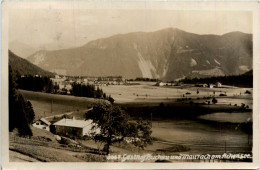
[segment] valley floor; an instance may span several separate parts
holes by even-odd
[[[214,115],[216,117],[209,117],[205,116],[200,118],[202,120],[165,120],[153,121],[152,135],[156,140],[153,144],[142,150],[125,143],[112,146],[112,150],[111,154],[155,154],[166,155],[191,154],[200,154],[215,153],[222,154],[225,152],[235,153],[233,152],[251,153],[252,147],[252,135],[243,131],[242,126],[239,121],[233,119],[231,114],[225,115],[227,119],[233,120],[229,123],[218,123],[220,114]],[[145,84],[127,86],[121,85],[101,86],[104,92],[111,95],[115,100],[116,104],[125,105],[142,105],[159,106],[160,103],[185,106],[191,100],[197,103],[203,103],[207,101],[206,97],[211,97],[215,94],[218,101],[217,105],[204,105],[213,109],[222,108],[233,108],[239,106],[243,103],[252,109],[253,105],[252,92],[252,88],[239,88],[235,87],[213,88],[198,88],[191,85],[184,85],[180,87],[161,87],[155,86],[151,83],[143,83]],[[78,140],[81,146],[81,149],[70,146],[65,146],[58,143],[55,139],[54,135],[46,131],[32,127],[34,136],[30,139],[19,138],[15,133],[10,133],[10,161],[22,161],[67,162],[79,162],[83,161],[88,162],[107,162],[106,157],[100,153],[104,145],[90,140]],[[48,94],[44,93],[19,90],[27,100],[30,100],[35,111],[36,118],[52,116],[67,113],[83,118],[86,110],[90,108],[92,104],[98,101],[96,99],[64,95]],[[241,116],[242,122],[249,118]],[[247,89],[252,94],[244,94]],[[220,97],[219,95],[224,93],[228,96]],[[44,141],[47,137],[51,141]],[[246,113],[249,117],[253,115]],[[183,99],[182,102],[177,100]]]

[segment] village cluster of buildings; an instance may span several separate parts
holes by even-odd
[[[199,87],[212,88],[221,88],[222,86],[223,85],[219,82],[218,82],[214,84],[205,84],[207,83],[201,84],[197,84],[194,86]]]
[[[159,81],[161,82],[158,82],[154,85],[159,86],[176,86],[179,84],[175,83],[170,83]]]
[[[223,85],[219,82],[218,82],[214,84],[205,84],[207,83],[201,84],[196,84],[195,87],[199,87],[212,88],[221,88],[222,86]],[[154,85],[159,86],[178,86],[178,83],[168,83],[162,82],[158,82]]]
[[[59,86],[57,87],[59,88],[57,92],[69,94],[72,89],[72,84],[75,83],[85,85],[94,85],[98,86],[117,85],[122,85],[126,83],[126,81],[121,77],[123,76],[116,76],[98,77],[74,77],[55,75],[55,77],[51,79],[55,86]]]

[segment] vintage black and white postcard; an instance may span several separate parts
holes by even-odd
[[[259,39],[259,2],[199,2],[137,1],[133,2],[114,1],[5,1],[2,4],[2,65],[1,69],[2,95],[1,99],[2,143],[2,169],[145,169],[235,168],[253,169],[259,167]]]

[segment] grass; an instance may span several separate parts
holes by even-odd
[[[33,134],[32,139],[36,139],[41,140],[42,138],[43,142],[45,138],[45,141],[50,141],[56,143],[57,143],[56,140],[55,136],[50,132],[45,130],[44,130],[31,126],[31,129]]]
[[[75,111],[79,111],[88,109],[92,104],[98,101],[97,99],[92,98],[78,97],[66,95],[50,94],[38,92],[27,91],[23,90],[19,90],[27,100],[29,100],[32,104],[35,112],[36,118],[37,119],[41,117],[45,117],[49,116],[62,114],[68,112]]]
[[[9,160],[11,160],[13,162],[38,162],[40,161],[31,157],[17,152],[10,150],[9,151]]]
[[[172,99],[182,98],[184,93],[185,97],[195,98],[199,97],[202,98],[205,96],[212,96],[214,91],[216,96],[218,96],[222,93],[226,92],[227,96],[226,98],[237,98],[244,97],[247,99],[252,99],[252,95],[244,94],[247,89],[252,93],[252,88],[239,88],[235,87],[215,88],[204,88],[194,87],[191,85],[183,85],[182,87],[178,86],[171,86],[165,87],[154,86],[150,84],[145,84],[129,86],[124,85],[102,86],[102,90],[106,93],[110,95],[114,98],[116,103],[120,103],[133,102],[137,103],[142,102],[147,102],[151,103],[156,102],[162,102],[162,101],[166,102]],[[186,95],[187,91],[191,93],[190,95]],[[199,90],[199,94],[197,94],[197,90]],[[239,95],[241,91],[241,96]]]
[[[9,133],[9,150],[13,151],[12,155],[16,155],[13,153],[19,153],[23,155],[42,162],[81,162],[86,160],[88,156],[82,157],[78,156],[81,155],[88,155],[89,160],[96,161],[100,161],[102,157],[100,155],[95,149],[88,147],[75,148],[74,146],[66,145],[59,144],[54,138],[54,135],[47,131],[35,128],[32,128],[33,134],[35,135],[30,138],[27,138],[19,137],[16,132],[13,132]],[[11,158],[15,158],[16,157],[12,156]]]
[[[9,147],[10,150],[23,154],[27,155],[38,160],[42,162],[81,162],[84,161],[68,154],[66,154],[66,151],[60,150],[56,150],[52,148],[42,146],[24,145],[19,144],[11,143]]]
[[[86,162],[106,162],[106,160],[107,160],[105,155],[97,155],[89,153],[87,154],[81,154],[75,155],[75,157],[85,161]]]
[[[248,107],[252,109],[252,94],[245,94],[246,89],[252,93],[252,88],[237,88],[233,87],[219,88],[204,88],[192,87],[192,85],[185,85],[181,87],[177,87],[173,86],[169,87],[162,87],[154,86],[150,83],[144,83],[143,85],[141,81],[140,85],[131,85],[133,86],[120,85],[102,86],[103,91],[108,94],[109,94],[115,99],[115,103],[121,104],[125,104],[130,103],[138,105],[145,105],[156,106],[162,103],[172,103],[170,104],[178,103],[177,99],[182,99],[184,94],[185,98],[189,98],[193,101],[202,103],[207,101],[209,99],[204,99],[204,97],[213,96],[213,91],[217,97],[218,102],[216,106],[210,105],[205,107],[219,107],[223,108],[223,107],[230,104],[234,106],[236,103],[239,107],[243,103],[250,106]],[[81,118],[84,116],[84,110],[88,109],[94,103],[99,100],[92,98],[78,97],[66,95],[48,94],[44,93],[27,91],[23,90],[18,90],[23,94],[26,99],[30,100],[33,106],[35,113],[37,119],[41,117],[45,117],[49,116],[62,114],[67,113],[73,111],[75,116]],[[219,97],[219,93],[220,94],[226,92],[227,96],[223,97]],[[186,95],[187,91],[191,93],[190,95]],[[196,93],[199,88],[199,94]],[[230,107],[231,106],[226,106],[224,107]],[[190,101],[187,100],[186,103]],[[221,106],[218,104],[222,104]]]
[[[253,102],[252,98],[252,94],[245,94],[244,92],[248,89],[251,93],[253,89],[247,88],[234,88],[236,87],[228,88],[204,88],[192,87],[191,85],[187,85],[182,87],[162,87],[154,86],[151,84],[143,84],[139,85],[127,86],[124,85],[102,86],[103,91],[107,93],[112,95],[112,97],[116,99],[115,103],[126,105],[130,104],[138,105],[141,107],[146,105],[153,106],[157,106],[161,103],[169,104],[174,105],[180,105],[183,103],[176,101],[183,98],[183,94],[188,92],[192,94],[184,96],[191,99],[183,102],[187,103],[191,100],[195,102],[201,103],[205,102],[211,99],[204,99],[205,96],[212,96],[214,91],[218,101],[217,105],[205,105],[206,108],[210,108],[214,109],[218,111],[218,108],[224,109],[224,107],[228,109],[233,109],[236,103],[239,107],[243,102],[251,108]],[[64,95],[50,94],[20,90],[26,99],[30,100],[33,106],[35,113],[37,119],[44,117],[62,114],[67,113],[73,111],[73,116],[80,118],[84,117],[84,111],[88,109],[94,103],[98,101],[97,99]],[[226,91],[227,96],[223,97],[219,97],[218,95]],[[199,88],[199,94],[196,93]],[[231,106],[227,105],[231,104]]]
[[[83,161],[69,154],[67,153],[72,152],[64,149],[57,149],[60,145],[55,141],[50,141],[42,140],[43,138],[53,140],[54,135],[49,134],[47,133],[43,130],[35,128],[32,128],[32,129],[34,136],[30,139],[26,138],[18,137],[16,131],[9,133],[9,150],[25,155],[32,158],[33,159],[43,162],[78,162]]]
[[[88,162],[106,162],[106,156],[98,152],[98,149],[103,149],[103,144],[98,144],[91,140],[80,140],[80,143],[84,145],[87,148],[92,148],[83,152],[79,151],[74,151],[67,146],[63,146],[54,141],[48,141],[50,142],[40,140],[39,137],[51,138],[48,133],[40,132],[37,133],[33,138],[29,139],[16,136],[16,134],[10,133],[10,141],[9,150],[12,151],[12,156],[10,156],[10,161],[11,161],[21,155],[25,158],[24,161],[30,161],[35,160],[33,161],[50,162],[83,162],[81,161]],[[111,146],[111,154],[141,154],[151,153],[156,152],[154,153],[160,152],[160,148],[166,148],[167,153],[172,152],[176,152],[185,151],[185,146],[178,145],[158,144],[149,147],[149,149],[141,150],[137,148],[130,144],[122,143]],[[22,158],[18,160],[22,162]],[[38,131],[43,131],[42,129]],[[33,132],[36,132],[34,129]]]

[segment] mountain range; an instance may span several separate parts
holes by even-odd
[[[232,32],[222,35],[202,35],[186,32],[173,27],[153,32],[137,32],[125,34],[120,34],[109,37],[91,41],[81,47],[50,51],[44,50],[38,51],[31,55],[27,58],[30,62],[42,68],[59,74],[75,76],[122,76],[126,78],[144,77],[149,78],[158,78],[164,80],[174,80],[186,77],[200,77],[242,74],[252,69],[253,52],[252,41],[252,34],[248,34],[240,32]]]

